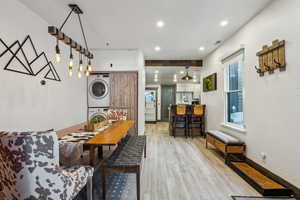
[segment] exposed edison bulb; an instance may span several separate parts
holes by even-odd
[[[90,72],[87,70],[86,69],[85,74],[87,77],[90,75]]]
[[[61,59],[61,58],[60,54],[57,54],[56,52],[55,57],[56,63],[60,63]]]
[[[72,66],[69,66],[68,69],[68,73],[69,77],[72,77],[73,73],[72,70]]]
[[[69,66],[73,67],[74,64],[73,59],[74,58],[70,58],[69,65]]]
[[[89,59],[88,66],[88,71],[91,72],[92,72],[92,68],[91,61]]]
[[[68,73],[69,77],[72,77],[73,73],[70,69]]]
[[[78,71],[81,72],[83,71],[83,61],[81,60],[80,59]]]
[[[88,67],[88,71],[91,72],[92,72],[92,66],[90,64]]]
[[[61,59],[60,50],[58,46],[59,45],[56,45],[55,50],[55,59],[56,63],[60,63]]]

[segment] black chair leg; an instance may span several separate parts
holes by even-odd
[[[144,150],[144,158],[146,158],[147,152],[147,141],[146,139]]]
[[[185,126],[186,134],[186,138],[190,137],[189,136],[189,122],[187,117],[185,117]]]
[[[106,179],[105,181],[106,177],[105,174],[105,170],[103,166],[102,173],[102,194],[103,200],[107,199],[106,198]]]
[[[174,139],[176,136],[176,122],[177,124],[176,120],[177,122],[176,118],[177,119],[175,115],[173,122],[173,129]]]
[[[140,200],[140,167],[137,167],[136,179],[137,185],[137,200]]]

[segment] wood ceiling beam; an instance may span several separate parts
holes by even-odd
[[[164,66],[174,66],[183,67],[181,66],[187,67],[185,66],[192,67],[202,67],[203,65],[203,61],[201,60],[145,60],[145,66],[147,67]]]

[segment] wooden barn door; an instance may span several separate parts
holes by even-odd
[[[128,119],[131,120],[135,120],[135,126],[128,132],[132,135],[136,135],[138,132],[138,73],[136,72],[111,72],[110,75],[110,80],[111,86],[110,107],[114,109],[127,109],[128,111]]]

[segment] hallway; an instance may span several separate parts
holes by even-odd
[[[229,168],[225,165],[223,159],[213,150],[209,150],[205,149],[205,141],[197,138],[196,139],[174,138],[168,135],[168,123],[162,122],[155,124],[146,124],[146,134],[148,138],[147,153],[147,158],[143,166],[143,173],[141,181],[142,185],[142,199],[145,200],[231,200],[230,195],[251,195],[258,196],[258,193],[253,189]]]

